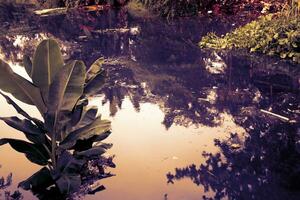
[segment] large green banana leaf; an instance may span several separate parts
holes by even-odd
[[[24,133],[27,138],[28,139],[32,142],[36,144],[45,144],[46,142],[46,137],[45,133],[30,121],[26,119],[24,119],[22,120],[17,117],[0,117],[0,120],[2,120],[8,125]]]
[[[92,78],[87,82],[85,87],[84,90],[84,94],[87,96],[92,96],[97,94],[104,85],[105,84],[106,72],[103,70],[101,70],[96,76]]]
[[[52,185],[54,185],[54,182],[51,176],[51,173],[49,169],[45,167],[42,168],[42,169],[37,172],[27,179],[19,183],[18,186],[25,190],[31,190],[29,189],[36,190],[47,188]]]
[[[35,123],[41,130],[45,130],[45,128],[43,122],[38,119],[32,117],[27,113],[20,107],[8,96],[1,92],[0,93],[6,100],[8,104],[12,105],[19,114],[31,121]]]
[[[43,40],[38,46],[34,54],[32,64],[32,68],[33,69],[29,70],[34,84],[40,88],[44,98],[46,99],[48,96],[49,87],[57,73],[63,66],[64,64],[61,52],[58,44],[55,40],[51,39],[47,39],[49,40]]]
[[[24,54],[23,60],[23,64],[26,71],[28,75],[32,78],[32,62],[29,56],[25,55]]]
[[[72,123],[68,124],[67,131],[68,133],[84,127],[91,123],[95,120],[97,116],[98,108],[95,106],[92,107],[87,109],[87,108],[84,107],[81,111],[80,110],[80,116],[75,116],[79,114],[75,113],[73,115],[76,115],[74,116],[72,116],[72,117]],[[74,118],[76,119],[73,120],[73,118]]]
[[[20,140],[15,139],[3,138],[4,139],[0,139],[0,146],[9,143],[12,148],[21,153],[24,153],[25,155],[30,161],[39,165],[43,165],[43,166],[48,164],[48,161],[50,157],[49,155],[43,146],[35,144],[34,144]]]
[[[79,61],[72,61],[65,65],[57,74],[50,86],[49,94],[48,99],[48,113],[52,113],[63,110],[72,111],[77,102],[82,95],[85,81],[86,68],[83,62]]]
[[[72,147],[76,144],[77,140],[86,140],[96,135],[100,135],[104,134],[110,130],[111,128],[111,122],[107,120],[101,120],[101,118],[99,117],[95,119],[94,122],[84,127],[74,131],[75,132],[72,132],[60,143],[60,147],[63,148],[68,149]]]
[[[104,64],[104,58],[102,57],[98,59],[90,66],[90,67],[88,71],[87,70],[86,82],[88,82],[94,78],[100,73],[101,73],[102,67],[103,62]]]
[[[11,93],[14,97],[23,102],[31,105],[35,105],[39,110],[43,115],[47,110],[40,92],[39,88],[38,88],[30,82],[17,74],[13,72],[9,65],[7,63],[0,59],[0,89],[6,92]]]

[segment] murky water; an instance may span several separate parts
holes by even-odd
[[[133,19],[122,11],[116,12],[109,11],[101,14],[74,13],[69,15],[43,18],[29,17],[22,22],[24,27],[19,28],[16,22],[11,22],[7,32],[0,35],[0,57],[11,63],[17,73],[25,75],[25,70],[18,65],[24,53],[31,55],[37,43],[44,38],[51,37],[59,41],[64,51],[65,59],[83,59],[88,66],[97,58],[104,56],[107,60],[104,66],[109,75],[105,87],[97,91],[97,97],[92,100],[91,104],[99,106],[101,114],[112,121],[112,134],[107,140],[115,145],[107,153],[114,155],[115,169],[106,169],[116,175],[101,182],[107,189],[94,195],[87,196],[83,199],[123,199],[134,200],[151,199],[190,200],[211,197],[215,199],[223,198],[234,199],[262,199],[275,188],[273,199],[297,199],[298,191],[295,180],[290,177],[278,182],[278,178],[286,174],[283,169],[274,167],[280,164],[288,166],[283,168],[292,171],[294,176],[299,178],[299,146],[294,146],[283,149],[272,149],[270,145],[285,146],[279,139],[289,134],[292,141],[299,140],[299,84],[300,79],[299,66],[273,58],[257,55],[248,55],[242,52],[203,52],[196,46],[202,35],[212,31],[222,34],[233,28],[230,22],[225,23],[219,19],[184,19],[173,24],[157,20],[147,20]],[[0,175],[13,174],[13,184],[9,189],[16,190],[18,182],[32,175],[39,167],[27,161],[25,157],[6,145],[0,147]],[[21,134],[1,122],[1,137],[10,137],[23,138]],[[15,115],[13,108],[7,106],[4,99],[0,98],[1,116],[10,116]],[[289,118],[288,122],[262,112],[263,110]],[[38,113],[34,108],[20,103],[32,115],[38,117]],[[24,191],[24,199],[36,199],[30,193]],[[282,156],[289,153],[293,155],[293,159],[288,156]],[[279,137],[269,139],[272,134]],[[204,150],[211,155],[203,155]],[[280,150],[280,156],[274,153]]]

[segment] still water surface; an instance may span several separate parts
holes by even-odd
[[[106,169],[116,175],[101,182],[107,189],[94,195],[84,197],[84,199],[100,199],[147,200],[153,199],[188,200],[200,199],[204,196],[218,198],[213,195],[224,186],[225,198],[232,196],[249,199],[258,194],[257,200],[266,194],[258,195],[262,192],[248,189],[260,186],[246,175],[238,190],[246,184],[249,196],[242,196],[234,190],[235,186],[228,180],[221,186],[215,187],[214,182],[205,179],[212,190],[207,190],[207,185],[196,183],[192,173],[177,174],[176,178],[168,183],[167,174],[176,174],[175,168],[184,168],[192,164],[199,166],[206,163],[207,158],[202,155],[203,151],[214,154],[223,151],[215,143],[215,139],[226,140],[235,132],[242,140],[252,130],[257,130],[257,124],[247,121],[251,116],[262,115],[258,110],[272,108],[279,114],[289,114],[293,118],[298,119],[299,115],[299,66],[279,60],[258,55],[245,55],[240,52],[228,53],[204,52],[198,49],[197,42],[206,32],[214,31],[221,34],[233,28],[231,22],[225,23],[216,19],[188,19],[172,24],[157,20],[144,21],[125,16],[121,13],[110,12],[99,15],[91,15],[91,21],[79,15],[61,16],[39,19],[34,18],[37,24],[31,23],[30,31],[9,31],[1,36],[0,57],[11,63],[16,72],[25,76],[25,70],[17,65],[23,53],[31,54],[38,41],[49,36],[55,38],[61,43],[65,59],[83,59],[88,65],[102,55],[108,60],[104,66],[108,73],[107,85],[99,91],[97,97],[92,99],[91,104],[98,106],[103,117],[112,121],[112,135],[106,140],[114,144],[113,148],[108,151],[109,155],[115,155],[114,161],[116,169]],[[16,190],[18,182],[25,179],[37,171],[39,167],[27,161],[25,157],[6,145],[0,147],[0,175],[6,175],[13,172],[13,184],[9,189]],[[24,138],[22,134],[10,128],[0,121],[1,137]],[[1,117],[15,115],[13,108],[7,106],[4,99],[0,98]],[[27,105],[20,103],[24,109],[33,116],[39,117],[37,110]],[[290,102],[288,109],[294,112],[285,112],[285,108],[278,104],[283,100]],[[265,120],[271,124],[283,124],[280,120],[269,119]],[[30,193],[24,191],[24,199],[36,199]],[[283,190],[284,195],[294,198],[294,192]],[[270,66],[278,68],[276,73],[269,71]],[[224,178],[213,175],[216,180]],[[237,148],[242,148],[242,144],[238,143]],[[266,189],[274,187],[267,184]],[[220,160],[226,161],[226,156]]]

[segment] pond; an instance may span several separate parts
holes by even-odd
[[[37,43],[47,37],[55,38],[61,45],[66,60],[73,59],[83,60],[88,66],[99,57],[105,57],[104,67],[108,75],[105,86],[94,93],[97,95],[91,100],[91,104],[99,107],[100,112],[103,117],[112,121],[112,135],[106,140],[114,144],[107,154],[114,156],[115,168],[108,168],[115,176],[100,181],[106,189],[93,195],[88,195],[80,198],[87,199],[121,199],[125,200],[160,199],[180,200],[207,199],[299,199],[300,157],[300,106],[299,102],[300,68],[295,64],[274,58],[237,51],[227,52],[212,52],[200,50],[197,45],[200,38],[209,32],[223,34],[237,26],[231,21],[223,21],[218,18],[201,18],[183,19],[173,22],[169,22],[156,19],[143,19],[132,17],[122,10],[116,11],[110,10],[99,13],[73,12],[66,15],[40,17],[29,14],[17,15],[14,20],[6,23],[7,29],[0,31],[0,57],[12,65],[14,71],[26,77],[25,69],[19,65],[23,54],[32,55]],[[40,167],[31,163],[22,155],[5,145],[0,147],[0,176],[13,175],[13,183],[8,189],[12,191],[17,189],[18,183],[35,173]],[[2,138],[8,137],[23,138],[22,134],[0,122]],[[14,109],[6,105],[5,99],[0,98],[1,116],[15,116]],[[25,110],[33,116],[40,118],[37,110],[30,106],[20,103]],[[20,190],[25,199],[38,199],[29,192]]]

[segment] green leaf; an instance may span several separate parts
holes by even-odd
[[[22,77],[14,73],[11,69],[9,65],[0,59],[0,89],[1,89],[6,92],[11,93],[14,97],[23,102],[31,105],[35,105],[43,115],[46,111],[46,108],[42,97],[39,88],[36,87],[31,83]]]
[[[35,123],[40,129],[45,130],[45,128],[43,124],[43,122],[38,119],[32,117],[27,113],[13,101],[10,97],[6,95],[1,92],[0,93],[5,99],[6,99],[7,103],[13,106],[17,112],[29,120]]]
[[[57,162],[57,166],[55,170],[52,174],[52,178],[56,180],[56,184],[61,192],[61,193],[65,194],[69,194],[77,191],[81,185],[81,181],[80,174],[82,167],[86,162],[85,160],[81,159],[77,159],[73,156],[67,151],[63,151],[60,155]]]
[[[91,66],[87,72],[86,82],[88,82],[98,75],[100,73],[101,73],[102,70],[101,69],[104,62],[104,58],[102,57],[98,59],[91,65]]]
[[[30,77],[32,78],[32,62],[29,56],[25,55],[24,54],[23,60],[23,64],[27,73],[29,76]]]
[[[48,93],[49,87],[57,73],[63,66],[64,64],[62,57],[62,55],[58,44],[55,40],[51,39],[46,39],[48,40],[43,40],[38,46],[34,54],[33,59],[32,70],[31,72],[33,83],[40,88],[44,98],[45,100],[48,96]]]
[[[21,140],[4,138],[2,139],[0,139],[0,146],[9,143],[12,148],[21,153],[24,153],[25,155],[30,161],[39,165],[43,165],[43,166],[48,164],[48,159],[50,158],[43,146],[26,142]]]
[[[46,138],[45,133],[41,130],[35,125],[31,123],[32,122],[26,119],[22,120],[17,117],[0,117],[0,120],[2,120],[8,125],[24,133],[27,138],[27,139],[36,144],[43,144],[46,142]]]
[[[53,175],[53,176],[56,180],[61,174],[77,174],[81,172],[82,165],[83,166],[86,162],[86,161],[81,159],[77,159],[73,156],[67,151],[63,151],[60,155],[57,161],[57,167]]]
[[[88,109],[83,108],[81,111],[80,116],[81,117],[75,116],[80,119],[75,121],[75,119],[70,125],[70,127],[68,127],[68,132],[72,132],[76,130],[86,126],[92,123],[95,119],[97,115],[98,109],[96,106],[94,106]],[[79,113],[74,113],[74,115],[77,114]]]
[[[57,74],[53,82],[50,86],[49,94],[48,99],[48,105],[49,113],[53,113],[58,112],[62,110],[72,111],[77,102],[81,95],[82,95],[85,81],[86,68],[83,62],[79,61],[72,61],[65,65]]]
[[[75,192],[78,191],[81,185],[81,178],[79,174],[65,175],[64,173],[57,181],[56,179],[56,184],[58,187],[61,193],[66,194],[70,194]]]
[[[18,187],[20,187],[25,190],[33,190],[44,189],[54,184],[54,182],[51,176],[50,171],[48,168],[44,167],[42,169],[37,172],[27,179],[19,183]]]
[[[79,104],[77,103],[73,111],[71,112],[70,117],[71,120],[70,123],[67,124],[67,129],[69,130],[71,129],[78,124],[82,117],[84,111],[87,105],[81,104],[77,105]]]
[[[84,89],[84,95],[88,96],[92,96],[98,93],[100,89],[104,86],[106,76],[106,72],[103,70],[92,79],[88,82],[87,83]]]
[[[90,138],[96,135],[99,135],[97,136],[104,134],[111,129],[111,122],[107,120],[101,120],[101,117],[98,117],[94,122],[69,134],[68,135],[60,144],[60,147],[66,149],[68,149],[72,147],[76,144],[77,140],[85,140]]]
[[[83,159],[76,159],[71,153],[67,151],[63,151],[60,155],[57,162],[57,166],[52,176],[56,179],[61,176],[64,175],[80,174],[82,168],[87,161]]]
[[[97,147],[101,147],[105,149],[109,149],[114,145],[112,143],[108,143],[98,142],[94,145],[94,147],[99,146]]]
[[[96,135],[88,139],[82,140],[77,140],[77,141],[74,147],[71,148],[75,150],[76,151],[84,151],[89,149],[92,148],[94,143],[96,142],[100,142],[108,137],[111,133],[112,132],[108,131],[99,135]],[[102,145],[104,145],[103,143]]]
[[[106,148],[105,148],[100,145],[101,146],[96,146],[84,151],[79,152],[75,152],[75,156],[78,157],[83,157],[90,158],[104,154],[106,152]]]

